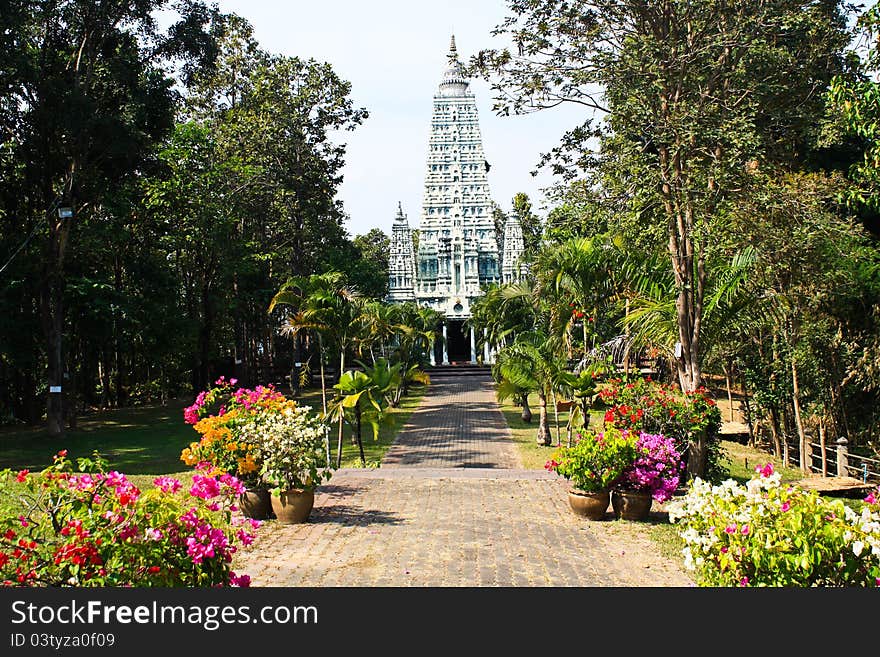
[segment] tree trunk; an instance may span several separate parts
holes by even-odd
[[[530,423],[532,419],[532,414],[531,410],[529,406],[528,397],[528,393],[524,393],[521,398],[521,402],[522,410],[521,417],[522,421],[526,423]]]
[[[321,334],[317,332],[318,342],[320,372],[322,399],[322,408],[326,416],[327,407],[326,387],[322,340]]]
[[[743,375],[742,373],[741,382],[743,393],[743,403],[745,410],[745,418],[748,429],[749,438],[748,447],[755,447],[756,442],[755,438],[755,434],[752,421],[752,417],[748,392],[746,386],[744,373]]]
[[[552,392],[552,399],[554,406],[554,417],[556,432],[556,446],[560,446],[561,444],[558,408],[558,401],[555,392]]]
[[[360,407],[360,403],[359,401],[356,407],[355,405],[356,425],[356,429],[357,443],[359,450],[362,467],[366,468],[366,463],[364,450],[361,437],[361,418],[362,412]]]
[[[729,423],[734,421],[732,388],[732,364],[729,358],[725,365],[725,370],[726,388],[729,404],[728,418]]]
[[[803,424],[799,398],[799,384],[796,360],[792,354],[791,363],[793,390],[792,398],[794,410],[796,428],[798,433],[799,443],[799,458],[801,471],[806,475],[809,471],[809,467],[806,461],[807,449],[807,440]]]
[[[771,408],[770,411],[771,420],[770,425],[772,439],[774,450],[774,454],[777,459],[782,458],[782,451],[780,437],[780,432],[778,412],[776,408]]]
[[[828,477],[827,465],[827,461],[826,438],[824,417],[820,415],[819,422],[819,433],[821,457],[822,469],[822,477]]]
[[[538,390],[539,400],[539,425],[536,437],[537,444],[543,446],[550,446],[552,443],[552,438],[549,427],[547,405],[547,397],[543,390]]]
[[[343,415],[340,416],[338,430],[337,452],[337,456],[336,467],[339,468],[341,467],[342,456],[343,446],[343,430],[344,416],[344,411],[340,411]]]
[[[688,439],[687,472],[688,478],[692,479],[696,477],[705,478],[708,462],[708,440],[705,432],[702,431],[695,435],[690,435]]]

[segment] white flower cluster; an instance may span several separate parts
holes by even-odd
[[[248,424],[240,428],[242,438],[256,445],[258,452],[258,460],[262,463],[261,472],[265,481],[276,487],[306,488],[315,486],[328,476],[324,441],[325,431],[317,415],[311,412],[311,407],[286,403],[281,409],[268,409],[260,413]]]
[[[858,512],[838,501],[829,501],[792,486],[782,487],[780,474],[771,472],[754,478],[744,486],[731,479],[714,486],[700,479],[693,480],[686,496],[669,504],[668,509],[670,521],[682,525],[680,535],[685,543],[683,554],[685,567],[693,571],[721,573],[726,569],[737,572],[747,559],[757,558],[764,561],[758,554],[791,555],[792,559],[803,559],[804,541],[829,541],[828,548],[835,546],[830,554],[844,555],[841,551],[850,552],[858,559],[863,573],[880,572],[880,510],[876,504],[867,503]],[[839,571],[826,568],[823,572],[832,574],[818,577],[848,577],[841,565]],[[820,528],[819,533],[801,534],[808,527]],[[749,577],[742,577],[743,585],[750,585]],[[870,575],[870,584],[874,584],[874,575]]]

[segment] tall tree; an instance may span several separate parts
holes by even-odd
[[[751,165],[758,161],[780,162],[798,158],[816,136],[816,117],[823,115],[823,92],[832,76],[844,70],[843,51],[849,39],[843,3],[779,0],[757,3],[745,0],[664,0],[654,3],[631,0],[600,0],[565,4],[550,0],[509,0],[511,16],[495,31],[515,42],[516,50],[481,51],[471,63],[493,81],[501,113],[537,111],[565,102],[580,104],[591,117],[563,136],[561,145],[545,157],[558,173],[573,176],[583,170],[599,171],[602,182],[640,222],[663,230],[677,291],[676,316],[681,357],[675,360],[679,381],[683,389],[694,389],[702,383],[702,326],[707,278],[728,205],[736,201]],[[601,150],[597,155],[590,146],[590,139],[600,138]],[[592,123],[597,112],[606,118],[602,125]]]
[[[27,294],[35,294],[42,331],[49,393],[47,407],[48,430],[53,436],[64,432],[65,389],[67,385],[64,346],[67,258],[75,233],[101,221],[103,205],[125,182],[142,170],[154,144],[172,127],[174,99],[173,82],[164,69],[172,61],[179,63],[184,77],[196,67],[208,67],[213,57],[213,41],[209,32],[217,13],[196,0],[146,0],[134,3],[37,0],[4,4],[2,37],[13,50],[4,52],[0,85],[3,152],[15,163],[11,176],[0,183],[16,190],[14,202],[4,193],[5,212],[14,218],[11,227],[23,236],[31,235],[38,266],[36,282]],[[166,33],[159,32],[154,14],[170,8],[178,16]]]

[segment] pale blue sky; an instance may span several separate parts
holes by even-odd
[[[340,76],[352,83],[353,102],[371,112],[363,125],[338,137],[348,145],[344,181],[339,194],[350,217],[347,228],[352,235],[362,234],[375,226],[389,233],[400,200],[413,228],[419,223],[433,97],[445,67],[450,38],[454,31],[462,60],[481,49],[498,45],[490,32],[507,14],[504,0],[365,0],[219,0],[220,10],[241,15],[251,23],[261,47],[270,52],[329,62]],[[487,83],[471,81],[477,103],[485,153],[490,164],[489,181],[493,199],[508,211],[514,193],[526,191],[539,211],[544,202],[541,189],[555,182],[548,171],[535,178],[530,175],[541,154],[555,146],[564,131],[583,121],[583,108],[563,107],[519,117],[496,117],[492,110],[493,99]]]

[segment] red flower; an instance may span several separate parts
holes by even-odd
[[[148,572],[152,574],[159,573],[162,569],[158,566],[152,566],[148,568]]]
[[[612,422],[613,424],[614,418],[614,413],[613,409],[609,409],[606,413],[604,417],[605,422]]]
[[[27,469],[23,469],[17,473],[17,477],[16,478],[19,483],[23,483],[26,479],[28,474],[29,474],[29,470]]]

